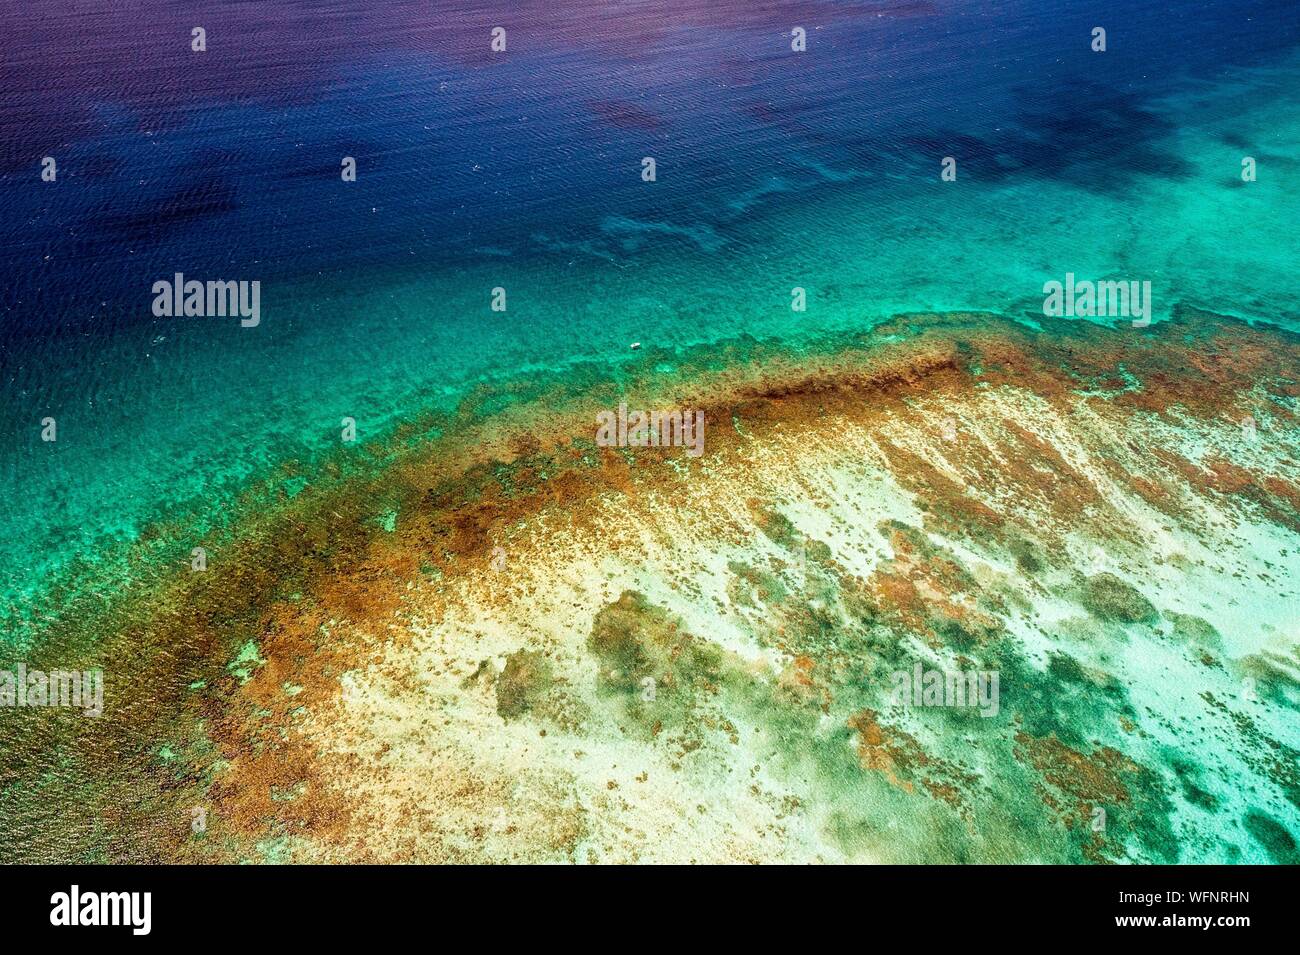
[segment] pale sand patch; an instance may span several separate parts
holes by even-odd
[[[765,536],[754,520],[753,500],[771,502],[803,536],[826,543],[842,572],[865,580],[892,551],[876,528],[887,519],[924,526],[923,503],[899,485],[880,449],[883,441],[906,447],[1035,534],[1057,534],[1080,568],[1134,574],[1138,588],[1160,604],[1209,616],[1238,654],[1278,642],[1288,605],[1259,600],[1252,580],[1265,557],[1296,539],[1269,522],[1249,524],[1206,495],[1185,494],[1197,526],[1180,526],[1107,475],[1098,454],[1125,456],[1125,465],[1156,471],[1147,457],[1126,449],[1126,432],[1112,410],[1078,401],[1069,414],[1029,393],[1003,388],[917,403],[915,421],[888,417],[869,426],[840,419],[812,435],[776,430],[685,476],[630,494],[612,491],[576,504],[598,514],[599,539],[574,533],[559,508],[512,532],[503,569],[418,583],[408,594],[409,641],[388,646],[335,711],[317,715],[308,731],[321,741],[324,764],[355,756],[364,770],[347,775],[346,787],[359,808],[355,829],[384,836],[320,850],[327,857],[430,861],[839,861],[844,851],[826,836],[815,781],[777,770],[765,729],[740,708],[727,711],[735,735],[712,729],[692,752],[621,731],[615,711],[597,692],[597,663],[585,647],[597,613],[629,589],[680,618],[686,630],[720,644],[752,667],[756,680],[775,682],[791,659],[754,638],[768,622],[761,607],[737,606],[729,594],[731,561],[772,568],[794,585],[801,579],[788,551]],[[1017,496],[1006,436],[999,422],[1010,419],[1038,435],[1093,487],[1098,499],[1093,520],[1066,527],[1053,518],[1049,498]],[[1032,654],[1059,647],[1061,627],[1080,614],[996,552],[968,539],[943,541],[987,587],[1016,593],[1031,612],[1009,615],[1004,622]],[[552,665],[569,720],[500,717],[491,678],[465,683],[485,659],[497,674],[509,653],[540,650]],[[1194,676],[1179,648],[1146,644],[1107,648],[1111,664],[1142,704],[1174,713],[1196,694],[1168,694],[1168,682]],[[1231,675],[1196,671],[1194,687],[1230,691]],[[1145,439],[1175,444],[1186,433],[1153,424]],[[1249,599],[1256,630],[1245,635],[1232,610]],[[1098,539],[1105,541],[1106,566],[1091,567]],[[945,438],[943,422],[957,419],[958,438]],[[1156,731],[1175,744],[1177,733]]]

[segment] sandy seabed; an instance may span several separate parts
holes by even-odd
[[[412,422],[381,444],[339,455],[291,495],[275,482],[303,481],[293,464],[230,507],[234,520],[201,542],[212,556],[208,572],[190,573],[186,529],[161,525],[134,546],[138,580],[111,599],[64,593],[30,662],[75,660],[105,666],[107,714],[94,722],[61,713],[0,723],[3,837],[48,860],[488,862],[1106,862],[1296,861],[1300,820],[1300,428],[1300,339],[1283,331],[1183,308],[1174,321],[1140,329],[1053,322],[1038,330],[990,315],[915,316],[801,349],[751,339],[679,352],[648,347],[616,376],[592,375],[467,402],[460,415]],[[643,408],[702,408],[706,450],[596,447],[595,416],[624,400]],[[899,704],[892,674],[922,668],[999,673],[997,711]]]

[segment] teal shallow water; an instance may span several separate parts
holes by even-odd
[[[364,282],[318,277],[268,288],[261,327],[195,320],[59,335],[56,346],[77,358],[21,366],[8,394],[30,420],[19,429],[5,471],[13,504],[0,552],[8,614],[37,596],[71,559],[94,559],[136,535],[164,507],[203,514],[269,467],[335,446],[342,417],[356,418],[361,439],[380,434],[413,409],[452,404],[471,387],[527,369],[561,373],[576,363],[637,361],[630,343],[672,347],[745,335],[797,340],[833,329],[862,328],[900,311],[987,310],[1033,321],[1042,304],[1042,282],[1065,276],[1151,280],[1156,322],[1180,302],[1300,328],[1295,229],[1300,119],[1284,94],[1300,74],[1300,59],[1233,70],[1213,83],[1189,79],[1152,112],[1163,124],[1158,146],[1183,164],[1184,174],[1167,178],[1135,168],[1118,189],[1091,189],[1084,160],[1072,179],[1014,178],[985,182],[959,164],[956,183],[903,161],[888,166],[831,168],[794,150],[765,186],[736,195],[716,220],[645,221],[610,213],[599,232],[578,244],[538,230],[454,268],[421,265],[415,253]],[[61,433],[57,444],[42,443],[35,409],[56,415]],[[789,309],[791,287],[808,289],[807,312]],[[489,310],[491,288],[507,288],[508,311]],[[1239,178],[1244,154],[1258,160],[1257,182]]]

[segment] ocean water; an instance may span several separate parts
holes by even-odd
[[[980,3],[269,3],[209,10],[198,4],[41,3],[4,3],[0,50],[1,469],[7,514],[0,552],[5,639],[20,642],[45,592],[73,562],[102,562],[165,514],[219,520],[223,502],[267,469],[335,447],[342,417],[356,418],[361,439],[381,434],[414,409],[451,405],[470,388],[532,370],[560,375],[580,364],[635,362],[630,343],[670,348],[746,335],[797,341],[830,329],[866,329],[897,311],[993,310],[1033,322],[1046,280],[1078,276],[1151,280],[1157,322],[1179,302],[1296,327],[1297,89],[1300,29],[1291,3]],[[191,278],[261,280],[261,326],[247,330],[232,319],[154,318],[151,285],[179,271]],[[808,311],[790,311],[791,287],[808,289]],[[357,158],[357,182],[340,181],[341,157]],[[207,52],[190,51],[191,27],[207,29]],[[1258,181],[1241,182],[1241,157],[1257,159]],[[1106,27],[1106,53],[1089,49],[1091,27]],[[958,180],[940,181],[942,157],[957,158]],[[491,52],[491,27],[507,28],[507,50]],[[791,52],[793,26],[807,29],[807,52]],[[641,181],[642,157],[657,159],[657,182]],[[39,438],[46,415],[59,423],[56,444]],[[507,288],[507,312],[488,307],[495,286]],[[57,159],[57,181],[40,180],[43,156]]]
[[[1300,331],[1295,212],[1300,206],[1300,25],[1292,2],[830,2],[818,0],[275,2],[235,4],[0,1],[0,494],[0,659],[80,659],[110,668],[109,716],[102,721],[5,723],[0,831],[53,859],[345,859],[361,840],[380,858],[587,860],[769,857],[901,861],[1294,861],[1297,828],[1295,456],[1293,340],[1211,314]],[[510,448],[518,427],[570,419],[565,397],[624,394],[739,407],[745,420],[710,424],[713,458],[628,468],[579,442],[531,457],[526,447],[485,478],[455,441]],[[969,656],[1005,677],[1002,716],[886,711],[878,669]],[[1087,323],[1043,322],[1043,283],[1069,275],[1152,283],[1150,338]],[[188,278],[261,282],[261,319],[154,317],[152,284],[181,272]],[[626,639],[665,673],[663,712],[639,705],[639,683],[611,687]],[[800,392],[803,370],[825,367],[828,382],[875,382],[886,349],[927,383]],[[224,526],[238,558],[191,576],[182,546]],[[354,820],[386,819],[374,841],[332,827],[341,790]],[[179,812],[211,804],[213,838],[175,832]],[[511,582],[480,571],[495,540],[510,545]],[[1098,803],[1112,810],[1113,839],[1082,831]],[[747,405],[762,372],[787,400]],[[434,837],[404,800],[440,805]],[[474,835],[507,807],[513,836]],[[398,777],[353,773],[387,752]],[[355,419],[359,446],[339,448],[343,420]],[[949,348],[980,359],[926,365]],[[900,323],[900,313],[969,313]]]

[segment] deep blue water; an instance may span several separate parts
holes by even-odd
[[[546,240],[579,244],[597,237],[610,214],[637,221],[699,222],[741,244],[753,219],[772,212],[773,202],[736,203],[781,180],[787,190],[826,185],[815,166],[857,175],[894,194],[930,177],[939,156],[960,155],[963,175],[982,182],[1033,176],[1121,194],[1142,177],[1187,175],[1184,163],[1161,145],[1170,121],[1149,106],[1173,84],[1274,57],[1296,45],[1300,30],[1293,3],[662,3],[269,3],[205,9],[197,4],[6,3],[0,47],[0,218],[3,222],[4,328],[48,333],[53,326],[149,321],[147,287],[157,277],[175,272],[274,279],[329,274],[364,283],[378,270],[448,268],[492,254],[547,254]],[[647,190],[637,175],[644,154],[657,157],[660,182]],[[809,52],[791,55],[788,32],[797,23],[809,30]],[[207,53],[189,51],[189,26],[201,22],[209,32]],[[359,181],[344,187],[338,176],[341,156],[357,157]],[[58,184],[41,183],[39,159],[49,154],[59,161]],[[491,54],[489,29],[499,23],[508,29],[507,52]],[[1104,56],[1088,49],[1094,24],[1109,31]]]

